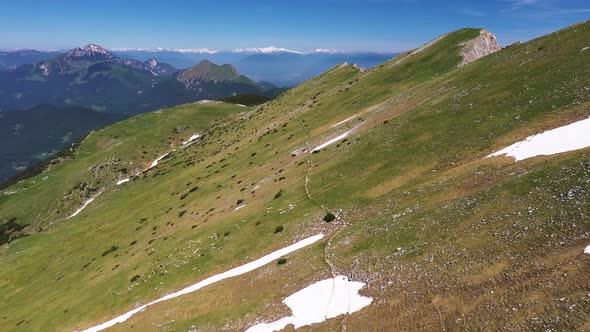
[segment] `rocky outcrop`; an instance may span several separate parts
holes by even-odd
[[[476,60],[500,50],[501,48],[495,36],[495,35],[484,29],[480,30],[480,34],[479,36],[464,43],[464,46],[460,53],[464,60],[459,64],[459,67],[463,66]]]

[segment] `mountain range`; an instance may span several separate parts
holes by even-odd
[[[501,47],[493,34],[478,28],[466,28],[446,33],[428,43],[366,70],[344,62],[262,104],[251,108],[220,101],[202,101],[149,112],[92,131],[67,154],[53,160],[47,168],[0,191],[0,331],[236,331],[584,331],[589,329],[590,212],[590,24],[588,20],[527,42]],[[198,87],[198,79],[235,77],[232,68],[204,63],[175,80],[183,86]]]
[[[58,106],[74,105],[114,113],[135,114],[168,106],[205,99],[216,99],[243,93],[265,94],[270,90],[261,86],[239,74],[231,65],[218,66],[210,62],[203,62],[191,68],[180,71],[170,65],[153,58],[142,61],[120,57],[98,45],[90,44],[82,48],[76,48],[47,60],[33,64],[19,66],[15,69],[0,72],[0,109],[7,110],[21,108],[29,108],[39,104],[52,104]],[[224,71],[224,76],[209,75],[203,70]]]
[[[361,67],[368,69],[388,60],[398,54],[393,52],[343,52],[331,50],[319,49],[308,52],[304,52],[283,48],[267,47],[265,48],[248,48],[229,51],[218,51],[206,49],[118,49],[112,50],[113,54],[119,57],[138,60],[142,62],[154,58],[180,69],[188,68],[203,60],[207,60],[217,63],[227,63],[232,65],[239,71],[255,81],[268,81],[277,86],[294,86],[342,62],[355,63]],[[19,65],[35,63],[55,56],[57,52],[27,51],[17,51],[13,52],[0,52],[0,69],[14,68],[17,61]],[[33,53],[38,57],[24,56],[29,53]]]

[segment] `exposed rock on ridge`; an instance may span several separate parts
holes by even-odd
[[[479,36],[475,38],[464,43],[464,46],[460,53],[464,60],[459,64],[459,67],[463,66],[476,60],[500,50],[502,48],[497,41],[496,36],[490,32],[484,29],[482,29]]]

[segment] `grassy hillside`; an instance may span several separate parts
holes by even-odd
[[[479,29],[461,29],[365,72],[351,65],[340,65],[253,109],[222,103],[184,106],[143,115],[90,134],[73,160],[66,160],[39,176],[8,189],[0,197],[0,219],[30,224],[23,232],[31,235],[0,247],[0,291],[8,299],[0,303],[1,330],[75,330],[93,326],[164,295],[321,231],[327,236],[321,243],[288,255],[286,264],[269,264],[259,270],[221,282],[176,299],[154,305],[110,330],[243,330],[262,320],[271,321],[288,312],[281,299],[314,282],[340,273],[368,284],[361,292],[375,300],[369,307],[349,316],[339,317],[300,330],[494,330],[503,329],[582,330],[590,328],[587,277],[590,270],[583,248],[590,243],[588,149],[516,162],[508,158],[483,158],[490,153],[533,134],[590,116],[590,53],[581,52],[590,34],[588,21],[527,43],[515,45],[459,68],[461,44],[479,35]],[[113,184],[127,172],[133,174],[195,132],[203,134],[194,144],[176,150],[155,168],[119,187]],[[98,189],[104,192],[75,218],[62,220]],[[315,147],[346,132],[349,136],[311,154]],[[330,223],[321,220],[329,211],[339,217]]]

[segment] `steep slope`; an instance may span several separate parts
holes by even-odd
[[[36,188],[25,182],[7,190],[18,192],[0,197],[1,219],[30,225],[24,233],[41,226],[43,230],[1,247],[0,291],[9,299],[0,304],[0,312],[6,313],[0,327],[12,330],[70,330],[90,328],[195,283],[257,259],[306,237],[322,233],[323,239],[249,273],[222,280],[191,293],[154,304],[109,330],[164,330],[243,331],[262,322],[272,322],[292,314],[280,301],[309,286],[342,275],[366,284],[360,295],[374,299],[367,307],[348,316],[339,316],[301,329],[306,330],[495,330],[502,329],[583,330],[589,328],[587,296],[589,264],[583,250],[590,243],[588,209],[588,148],[516,162],[510,158],[484,158],[493,152],[531,135],[590,117],[588,54],[581,52],[590,33],[590,23],[586,22],[526,43],[515,45],[461,66],[464,47],[482,34],[479,29],[464,29],[451,33],[365,72],[344,63],[254,109],[214,103],[209,108],[228,107],[237,113],[199,131],[200,137],[192,144],[175,150],[154,168],[119,186],[111,184],[124,176],[111,176],[107,186],[101,182],[102,193],[74,218],[62,220],[84,200],[78,199],[59,214],[50,215],[47,209],[32,213],[33,207],[65,205],[61,191],[45,189],[42,175],[73,187],[79,175],[74,169],[99,169],[104,156],[134,154],[140,141],[130,138],[97,155],[94,134],[84,141],[77,157],[33,179]],[[105,129],[110,136],[134,126],[129,121]],[[135,120],[156,123],[148,114]]]

